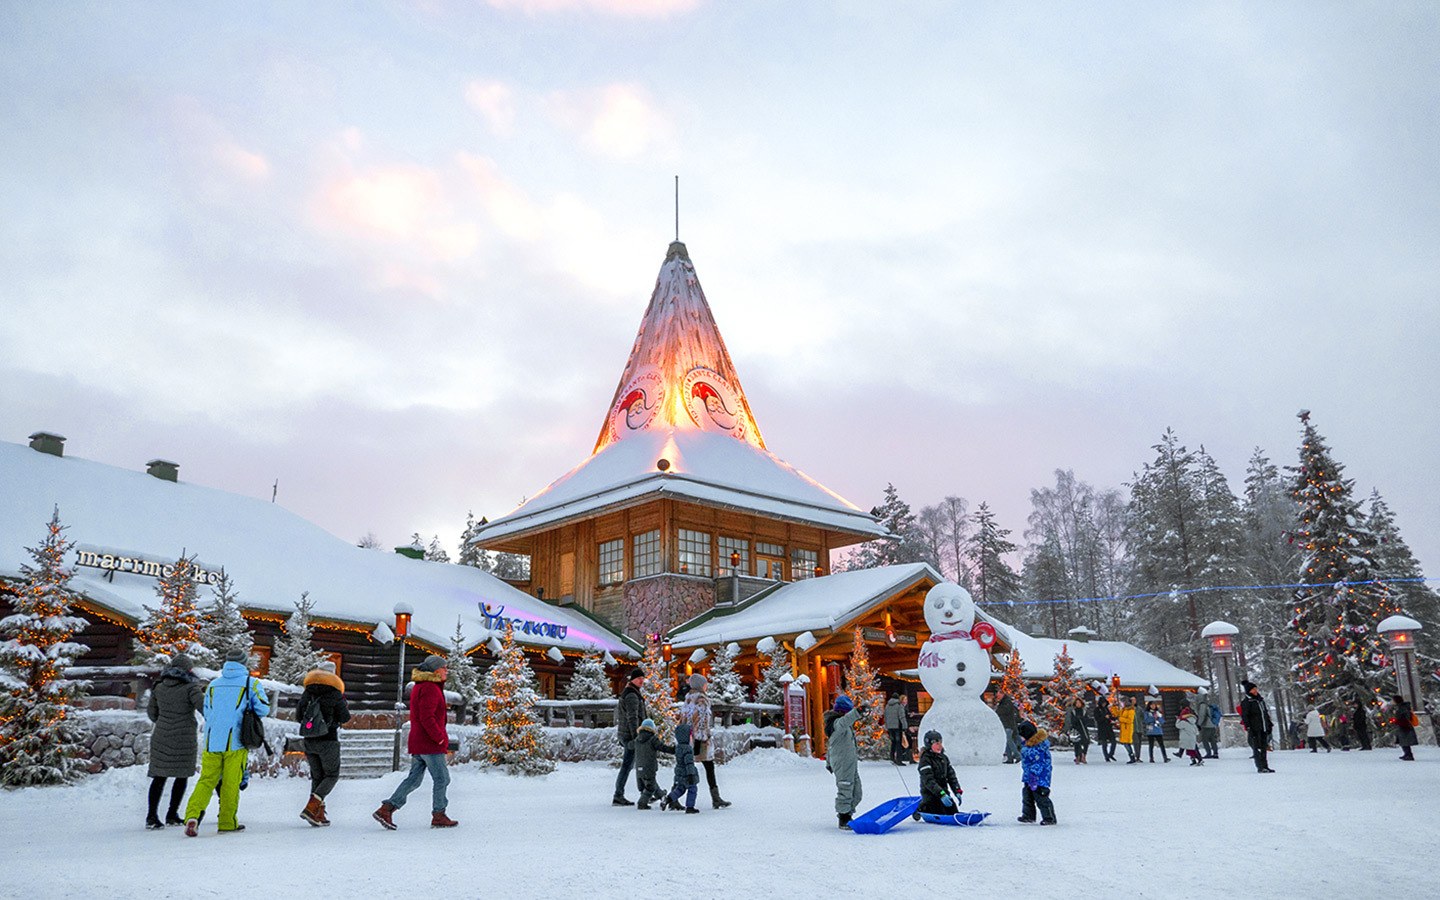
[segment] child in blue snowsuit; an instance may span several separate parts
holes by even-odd
[[[677,798],[684,792],[686,801],[684,809],[687,814],[695,814],[699,812],[695,806],[698,784],[698,771],[695,765],[689,725],[683,723],[676,725],[674,754],[675,758],[675,777],[672,789],[661,803],[661,810],[681,808]]]
[[[1019,724],[1018,733],[1023,741],[1021,752],[1022,778],[1022,812],[1017,821],[1024,823],[1035,823],[1037,805],[1041,818],[1040,825],[1053,825],[1057,822],[1053,805],[1050,799],[1050,787],[1052,771],[1051,750],[1046,730],[1038,729],[1032,722],[1026,721]]]

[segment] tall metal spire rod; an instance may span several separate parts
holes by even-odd
[[[675,184],[675,240],[679,242],[679,181],[678,174],[674,176]]]

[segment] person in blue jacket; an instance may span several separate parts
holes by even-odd
[[[220,783],[218,831],[222,833],[242,831],[245,827],[237,822],[239,794],[249,754],[240,741],[242,713],[247,706],[263,718],[269,713],[270,705],[262,687],[246,669],[247,654],[236,648],[227,654],[219,677],[210,682],[205,691],[203,710],[205,721],[205,745],[201,763],[201,774],[188,802],[186,813],[186,836],[197,836],[199,820]]]
[[[1038,806],[1041,825],[1055,825],[1057,821],[1050,793],[1052,770],[1051,750],[1047,732],[1027,720],[1018,726],[1018,734],[1023,742],[1021,750],[1022,780],[1022,812],[1017,821],[1024,823],[1035,823]]]
[[[674,747],[675,767],[674,780],[671,792],[662,799],[661,810],[673,809],[678,810],[682,808],[679,803],[680,796],[684,793],[685,799],[684,811],[688,814],[698,813],[695,803],[699,781],[697,768],[694,761],[694,753],[689,725],[682,722],[675,727],[675,743]]]
[[[1154,763],[1154,752],[1157,746],[1160,748],[1163,761],[1167,764],[1169,760],[1164,740],[1163,728],[1164,716],[1159,703],[1150,702],[1145,713],[1146,733],[1147,743],[1150,763]]]

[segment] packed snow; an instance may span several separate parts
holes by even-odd
[[[565,763],[543,778],[510,777],[469,765],[453,767],[449,809],[459,828],[431,830],[428,781],[396,816],[399,831],[385,832],[369,815],[402,777],[342,781],[327,801],[333,827],[313,828],[298,818],[309,786],[304,780],[254,778],[240,800],[241,834],[216,835],[213,804],[198,838],[186,839],[178,827],[150,833],[143,828],[146,780],[143,767],[115,770],[67,787],[0,792],[0,865],[8,897],[229,898],[263,890],[278,895],[353,896],[407,895],[533,897],[983,896],[1014,895],[1215,897],[1412,896],[1425,880],[1423,864],[1440,833],[1431,803],[1440,785],[1440,749],[1418,746],[1416,763],[1400,763],[1394,751],[1271,754],[1275,775],[1257,775],[1244,750],[1228,749],[1200,769],[1183,763],[1073,765],[1065,754],[1055,755],[1054,798],[1060,825],[1052,828],[1018,824],[1019,767],[998,765],[962,769],[963,807],[993,813],[983,827],[953,828],[905,821],[888,835],[864,836],[838,830],[832,808],[834,784],[821,762],[778,750],[757,750],[717,769],[722,792],[735,806],[713,812],[701,787],[700,816],[610,806],[615,769],[600,763]],[[865,810],[895,796],[918,793],[915,769],[874,762],[861,764]]]

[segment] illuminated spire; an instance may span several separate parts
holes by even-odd
[[[692,430],[726,434],[764,450],[765,445],[749,407],[735,369],[709,307],[684,243],[671,242],[633,347],[594,448],[595,453],[633,433],[655,429]]]

